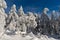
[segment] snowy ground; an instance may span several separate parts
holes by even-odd
[[[0,37],[0,40],[58,40],[51,37],[49,37],[45,35],[44,36],[42,35],[41,34],[40,38],[38,38],[31,33],[32,34],[30,34],[23,36],[19,34],[17,35],[8,35],[4,34],[4,35]]]

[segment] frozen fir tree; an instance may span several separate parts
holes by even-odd
[[[28,15],[24,13],[22,6],[21,6],[18,12],[19,14],[19,18],[17,23],[17,27],[18,26],[20,31],[25,32],[31,32],[33,27],[34,29],[37,25],[36,20],[35,22],[36,17],[34,16],[32,12],[28,12]],[[25,26],[23,26],[24,23]],[[31,29],[31,27],[32,27],[32,28]]]
[[[28,30],[33,31],[32,29],[35,29],[37,26],[36,18],[33,14],[32,12],[28,12],[28,18],[27,22],[29,22],[27,24]]]
[[[17,31],[21,32],[23,35],[25,33],[26,34],[27,27],[26,26],[27,16],[24,12],[22,6],[21,6],[19,10],[18,8],[18,14],[19,18],[17,22]]]
[[[56,11],[54,9],[51,14],[51,19],[50,24],[51,22],[52,31],[51,35],[56,34],[57,34],[57,29],[56,28],[57,24],[56,26],[57,20]]]
[[[60,35],[60,17],[56,17],[56,13],[54,10],[52,13],[50,17],[52,18],[50,20],[47,14],[47,12],[50,10],[48,8],[44,8],[44,9],[41,15],[36,13],[36,14],[32,12],[30,12],[26,13],[28,14],[24,13],[23,8],[21,5],[17,12],[16,7],[15,3],[11,8],[8,15],[6,14],[4,9],[7,8],[7,4],[6,4],[5,0],[0,0],[0,32],[1,36],[0,34],[0,40],[5,40],[3,39],[10,40],[44,40],[44,39],[48,40],[52,39],[50,40],[55,40],[53,39],[48,37],[47,35],[52,36],[50,35],[58,37],[56,36],[57,34]],[[4,34],[4,35],[3,36],[3,34]],[[8,34],[8,35],[7,36],[7,34]],[[27,35],[26,36],[26,34],[27,34]],[[35,36],[35,34],[36,34],[36,35]],[[44,34],[44,35],[43,36],[43,34]],[[12,35],[14,36],[11,36]]]
[[[47,13],[49,10],[48,8],[44,8],[43,13],[41,15],[41,22],[42,34],[48,34],[49,30],[49,19]],[[48,31],[47,32],[47,30],[48,30]]]
[[[12,33],[14,33],[16,30],[16,26],[18,18],[18,16],[16,12],[16,5],[14,4],[11,8],[10,13],[9,11],[9,16],[7,17],[6,26],[6,31]]]
[[[3,9],[7,8],[7,4],[6,4],[5,0],[0,0],[0,33],[1,35],[4,31],[4,27],[6,23],[5,18],[6,20],[7,14],[5,14],[5,10]]]
[[[23,7],[21,5],[19,10],[18,8],[18,14],[19,16],[24,15]]]

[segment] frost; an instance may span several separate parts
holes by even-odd
[[[5,1],[4,0],[0,0],[0,7],[5,8],[7,8],[7,5]]]
[[[21,5],[19,11],[18,9],[19,15],[19,16],[24,15],[24,12],[22,7]]]
[[[44,13],[46,14],[48,10],[49,12],[49,9],[48,8],[44,8]]]
[[[4,9],[6,6],[6,2],[4,0],[0,0],[0,5],[1,3],[0,8],[0,35],[1,33],[1,36],[4,31],[4,27],[6,23],[5,18],[6,20],[7,14],[5,14],[5,10]]]
[[[18,19],[18,16],[16,12],[16,6],[14,4],[11,8],[11,11],[8,13],[10,13],[8,17],[7,18],[6,24],[7,22],[6,26],[6,30],[8,30],[12,33],[15,32],[16,28],[16,24]]]
[[[59,38],[59,36],[56,36],[57,34],[60,35],[60,27],[59,27],[60,26],[59,23],[60,23],[60,20],[59,19],[60,19],[60,17],[57,18],[55,19],[55,15],[54,14],[56,14],[56,11],[53,11],[51,15],[51,19],[49,19],[47,13],[50,10],[48,8],[44,8],[44,9],[41,15],[40,14],[34,13],[33,12],[28,12],[26,13],[24,12],[23,7],[21,5],[20,8],[18,9],[18,11],[16,10],[16,5],[14,4],[12,6],[9,12],[9,14],[6,14],[4,9],[7,8],[7,5],[6,3],[5,0],[0,0],[0,40],[57,40],[57,39],[54,39],[58,37]],[[55,36],[55,38],[52,37]],[[52,35],[52,34],[54,34]],[[49,35],[47,36],[47,35]],[[50,36],[52,36],[50,37]],[[59,18],[59,19],[58,18]],[[57,21],[58,20],[58,21]]]

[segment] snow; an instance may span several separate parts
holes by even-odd
[[[44,8],[44,13],[46,14],[48,10],[49,12],[49,9],[48,8]]]
[[[0,0],[0,40],[57,40],[57,39],[50,37],[46,35],[40,35],[40,34],[36,35],[32,33],[33,30],[33,27],[35,29],[37,27],[37,22],[36,22],[36,19],[39,16],[36,14],[34,15],[32,12],[28,12],[28,14],[26,14],[24,13],[22,5],[18,11],[19,12],[19,15],[16,13],[17,10],[16,10],[16,5],[14,4],[12,5],[10,12],[9,12],[9,15],[6,14],[4,9],[7,8],[7,4],[6,4],[5,0]],[[48,10],[49,11],[49,9],[48,8],[44,8],[44,13],[46,14]],[[27,32],[27,31],[30,31],[30,33]],[[39,20],[39,22],[41,21]],[[40,18],[40,15],[39,18]],[[35,16],[37,16],[35,17]],[[27,30],[27,29],[29,29]],[[15,34],[13,35],[13,34]],[[35,32],[35,31],[34,31]],[[38,37],[39,36],[39,37]]]
[[[23,37],[22,35],[8,35],[4,34],[4,35],[0,37],[0,40],[58,40],[53,38],[47,38],[49,37],[45,35],[41,35],[40,38],[34,37],[36,36],[32,37],[34,36],[27,35]]]

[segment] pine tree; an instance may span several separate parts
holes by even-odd
[[[5,32],[4,27],[6,25],[6,21],[5,20],[7,16],[7,14],[6,14],[4,9],[7,8],[7,4],[6,4],[5,0],[0,0],[0,35],[1,33],[0,37],[3,33],[4,35],[4,30]]]
[[[49,28],[48,30],[49,26],[49,19],[47,15],[47,12],[50,10],[48,8],[44,8],[43,12],[41,16],[41,28],[43,29],[42,32],[44,34],[48,34]]]
[[[53,10],[51,16],[51,21],[52,31],[52,35],[55,34],[57,34],[56,23],[57,22],[57,18],[55,10]]]
[[[7,21],[6,25],[6,29],[7,33],[9,33],[10,30],[10,33],[12,33],[16,31],[16,27],[18,19],[18,16],[16,12],[16,5],[14,4],[11,8],[10,12],[9,13],[9,17],[8,15],[7,19],[6,23]],[[7,30],[8,30],[8,31],[7,31]]]
[[[17,15],[21,16],[24,15],[23,7],[21,5],[20,8],[18,11],[19,14]]]
[[[21,6],[19,10],[18,8],[18,14],[19,18],[17,22],[17,27],[18,29],[17,30],[23,34],[26,34],[27,26],[26,28],[27,16],[24,12],[22,6]]]
[[[28,31],[28,32],[32,32],[37,26],[37,22],[36,21],[35,22],[36,18],[33,14],[32,12],[28,12],[28,20],[26,21],[28,21],[27,25],[28,29],[27,27]]]

